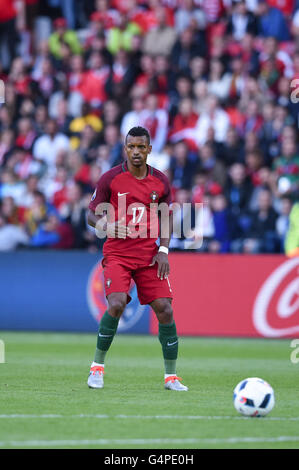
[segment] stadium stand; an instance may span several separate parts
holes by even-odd
[[[104,172],[123,161],[123,138],[133,125],[145,126],[151,134],[153,151],[148,162],[167,174],[172,184],[173,200],[179,203],[205,203],[204,242],[199,250],[211,253],[283,253],[293,204],[299,199],[299,149],[298,145],[299,101],[299,0],[111,0],[0,0],[0,78],[5,87],[5,98],[0,106],[0,251],[20,249],[82,249],[96,252],[102,244],[87,225],[85,212],[97,181]],[[182,240],[174,240],[171,245],[172,250],[182,250]]]

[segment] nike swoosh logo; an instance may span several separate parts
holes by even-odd
[[[122,196],[130,193],[128,192],[122,193],[118,192],[118,196]]]
[[[178,340],[172,343],[167,342],[167,346],[171,346],[176,344],[177,342],[178,344]]]
[[[103,337],[111,337],[114,335],[108,335],[100,334],[99,332],[98,336]]]

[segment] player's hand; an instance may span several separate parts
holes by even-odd
[[[125,217],[122,217],[120,220],[112,223],[107,223],[107,237],[110,238],[122,238],[124,239],[131,233],[129,228],[125,225]]]
[[[167,278],[169,274],[170,270],[170,268],[168,260],[168,255],[165,253],[159,252],[153,257],[151,265],[149,266],[153,266],[156,263],[158,263],[157,277],[161,279],[162,280]]]

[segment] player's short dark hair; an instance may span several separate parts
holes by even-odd
[[[135,137],[140,137],[145,136],[147,139],[149,145],[150,143],[150,135],[147,129],[143,127],[139,126],[134,126],[136,127],[131,128],[128,133],[126,137],[126,141],[129,135]]]

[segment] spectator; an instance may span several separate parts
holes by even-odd
[[[245,119],[244,119],[242,124],[239,129],[239,130],[243,136],[248,135],[249,132],[256,134],[261,130],[263,124],[263,120],[260,111],[258,102],[255,100],[250,100],[247,106],[247,108],[244,112]]]
[[[24,223],[26,230],[29,235],[33,235],[41,224],[46,220],[48,216],[53,214],[58,216],[58,213],[53,205],[47,202],[45,195],[39,190],[35,190],[32,195],[33,199],[30,207],[26,208],[24,212]]]
[[[213,223],[215,231],[214,233],[213,240],[210,241],[208,245],[208,251],[214,253],[225,253],[229,252],[230,244],[230,232],[229,213],[225,196],[221,192],[220,194],[214,195],[211,200],[211,206],[213,217]]]
[[[147,98],[145,104],[145,109],[141,113],[140,118],[140,122],[142,126],[146,128],[149,132],[151,137],[151,144],[154,152],[161,152],[164,147],[166,143],[167,136],[168,130],[168,117],[167,112],[163,109],[158,107],[158,97],[154,94],[150,94]]]
[[[103,109],[103,113],[102,118],[103,116],[103,123],[105,127],[105,125],[109,125],[111,124],[116,125],[119,127],[121,119],[121,115],[120,106],[116,100],[107,100],[104,104]]]
[[[12,196],[7,196],[2,199],[1,212],[7,223],[14,225],[21,226],[23,222],[23,211],[21,207],[16,205],[16,204]]]
[[[19,57],[15,57],[11,65],[11,69],[8,77],[10,85],[13,85],[14,89],[20,97],[29,95],[29,87],[31,79],[27,71],[25,62],[24,62],[23,58]],[[7,95],[7,88],[6,90],[5,89]]]
[[[247,10],[246,0],[233,0],[232,14],[228,17],[227,31],[226,29],[227,34],[231,35],[233,39],[237,41],[241,41],[244,37],[246,33],[256,35],[257,31],[257,22],[254,14]]]
[[[170,242],[170,248],[173,250],[182,250],[186,247],[187,235],[194,227],[195,221],[195,215],[194,206],[190,204],[191,202],[191,193],[189,189],[182,188],[177,190],[176,195],[176,199],[173,208],[173,231],[172,236]]]
[[[166,174],[169,170],[171,157],[170,156],[170,150],[168,146],[166,146],[162,151],[158,153],[154,151],[152,151],[148,157],[147,161],[149,165],[157,169]]]
[[[47,60],[51,59],[50,54],[49,44],[48,40],[41,40],[39,44],[37,46],[37,50],[33,67],[31,74],[32,79],[37,82],[41,79],[44,61]]]
[[[297,44],[298,44],[299,34],[299,9],[297,9],[292,19],[291,28],[291,32],[294,37]]]
[[[212,144],[206,143],[199,149],[199,168],[205,170],[208,174],[210,179],[218,184],[222,187],[224,187],[226,182],[226,175],[225,168],[222,162],[218,160]]]
[[[271,36],[264,39],[263,46],[263,50],[261,53],[259,58],[262,66],[269,58],[274,58],[276,62],[279,69],[285,77],[290,78],[292,77],[294,72],[293,67],[293,62],[288,52],[282,48],[279,47],[279,43],[275,37]]]
[[[44,190],[44,195],[45,193],[47,199],[59,210],[60,206],[64,203],[66,199],[67,189],[70,183],[69,173],[66,167],[62,166],[58,166],[56,170],[56,175],[46,187]]]
[[[104,141],[107,147],[109,166],[109,168],[121,163],[122,161],[123,144],[122,144],[118,126],[114,124],[106,125],[104,132]]]
[[[63,45],[66,44],[70,47],[71,52],[74,54],[81,54],[82,50],[81,46],[76,33],[74,30],[68,29],[67,25],[67,21],[63,18],[58,18],[53,22],[54,30],[49,39],[49,48],[51,53],[56,59],[61,60],[63,52]]]
[[[109,66],[105,62],[104,55],[98,52],[93,52],[91,55],[89,60],[90,66],[89,70],[84,73],[81,83],[78,90],[81,94],[84,100],[94,108],[100,108],[103,104],[107,97],[105,86],[107,80],[109,76],[110,70]]]
[[[259,32],[261,36],[266,37],[272,36],[281,41],[287,41],[290,39],[290,35],[286,20],[285,19],[282,12],[276,8],[272,8],[267,2],[267,0],[258,0],[258,8],[257,13],[259,17]]]
[[[246,169],[244,165],[240,163],[234,163],[230,168],[227,182],[225,188],[225,193],[231,209],[232,213],[238,215],[243,211],[248,209],[249,200],[253,189],[252,184],[246,174]]]
[[[64,220],[69,223],[72,227],[74,235],[74,242],[73,247],[77,249],[87,248],[89,236],[86,236],[87,232],[86,209],[84,204],[82,188],[79,184],[73,184],[68,187],[66,200],[60,209],[60,213]]]
[[[234,127],[230,127],[227,132],[226,137],[224,142],[222,142],[218,148],[218,157],[228,168],[235,163],[243,161],[244,154],[243,148],[243,144],[242,140]]]
[[[143,99],[139,98],[136,97],[132,102],[132,109],[126,113],[124,115],[121,124],[121,133],[123,140],[131,128],[135,126],[139,125],[141,117],[142,112],[144,108],[144,104]]]
[[[33,158],[31,154],[22,147],[15,147],[12,151],[8,162],[8,166],[13,169],[13,171],[17,178],[21,181],[25,180],[28,176],[33,174],[37,174],[41,176],[46,170],[46,166],[43,162],[37,161]]]
[[[35,248],[69,249],[72,248],[74,244],[74,237],[72,229],[70,225],[65,222],[61,222],[58,216],[54,214],[52,214],[39,226],[34,234],[31,238],[30,245]]]
[[[260,181],[259,180],[258,172],[264,165],[264,160],[263,155],[260,151],[256,150],[257,151],[252,151],[248,152],[245,156],[245,162],[247,169],[247,174],[250,178],[253,185]]]
[[[193,0],[181,0],[180,5],[175,14],[175,28],[178,33],[183,33],[182,32],[190,27],[195,29],[204,30],[206,26],[206,20],[204,12],[197,6]]]
[[[290,220],[290,215],[292,208],[293,204],[291,198],[287,197],[282,197],[280,200],[279,210],[279,214],[276,223],[276,231],[279,239],[280,251],[284,254],[284,248],[287,235],[289,230]]]
[[[36,137],[37,137],[37,134],[33,126],[33,123],[29,117],[23,117],[18,120],[17,126],[16,141],[15,141],[17,146],[29,151],[32,147]]]
[[[209,171],[202,168],[199,168],[194,176],[193,182],[192,193],[192,201],[195,205],[195,203],[203,203],[207,195],[213,196],[222,193],[222,187],[211,179],[211,175]]]
[[[231,59],[229,64],[230,70],[226,75],[229,76],[229,80],[228,91],[225,97],[228,98],[228,102],[235,103],[237,99],[239,99],[244,89],[247,77],[246,68],[246,63],[244,62],[241,54],[237,54],[239,55],[234,55]]]
[[[176,32],[174,28],[168,26],[167,21],[166,10],[162,7],[158,6],[155,11],[157,21],[157,25],[152,29],[145,34],[143,44],[143,51],[145,54],[158,55],[169,55],[175,41],[176,37]]]
[[[241,53],[242,60],[245,65],[245,70],[253,76],[257,76],[259,71],[259,52],[255,45],[255,36],[252,34],[246,33],[243,37],[240,44],[241,48],[240,55]]]
[[[262,115],[263,123],[261,127],[259,132],[260,140],[260,145],[262,149],[265,156],[266,163],[270,166],[272,163],[272,159],[275,154],[275,143],[277,140],[277,132],[274,126],[275,106],[273,100],[265,103],[262,110]]]
[[[68,82],[70,90],[75,92],[79,92],[80,90],[80,86],[81,86],[84,75],[84,60],[82,55],[76,54],[71,57],[70,64],[70,70],[68,76]]]
[[[208,195],[206,195],[202,205],[196,208],[195,213],[195,217],[194,228],[189,231],[190,232],[186,234],[186,238],[191,239],[189,238],[193,239],[185,241],[185,248],[192,249],[203,252],[208,252],[209,246],[215,235],[215,229],[212,210],[211,209],[211,197]]]
[[[95,132],[101,132],[103,128],[103,122],[99,117],[93,110],[90,104],[86,103],[83,103],[81,116],[76,117],[70,122],[69,127],[69,131],[72,136],[70,140],[73,148],[77,148],[79,144],[82,131],[84,130],[86,126],[91,126]]]
[[[294,139],[285,139],[282,143],[282,154],[274,160],[273,164],[273,168],[275,172],[277,179],[277,190],[280,195],[285,194],[293,194],[297,192],[299,188],[299,156],[296,150],[296,145]]]
[[[141,35],[141,30],[137,23],[128,20],[128,19],[124,13],[121,12],[118,24],[109,29],[107,37],[107,47],[110,53],[114,55],[121,49],[131,52],[133,45],[133,39],[135,35]]]
[[[197,165],[196,161],[193,155],[189,152],[187,144],[182,141],[175,144],[173,150],[171,158],[170,168],[172,176],[172,183],[175,188],[186,188],[190,189],[192,184],[193,176],[196,169]]]
[[[286,238],[284,247],[286,255],[290,257],[299,256],[299,204],[297,201],[293,206],[290,214],[289,221],[289,229]]]
[[[173,122],[169,135],[169,140],[174,143],[180,140],[184,139],[185,133],[188,133],[194,129],[198,120],[198,114],[194,111],[192,102],[191,98],[185,98],[180,101],[178,112],[175,116]],[[196,151],[197,147],[193,140],[186,139],[190,150]]]
[[[36,107],[34,117],[34,126],[36,131],[38,135],[44,134],[46,131],[46,127],[48,119],[48,115],[47,106],[44,104],[40,104]]]
[[[29,242],[29,238],[28,236],[22,227],[12,224],[7,221],[2,213],[0,211],[0,252],[5,252],[17,250],[16,249],[21,246],[27,246]]]
[[[221,0],[212,0],[208,2],[204,0],[197,0],[197,4],[202,8],[205,14],[206,20],[209,23],[213,24],[218,22],[224,13],[224,2]]]
[[[26,188],[23,195],[22,200],[22,206],[24,210],[30,208],[33,202],[35,192],[39,190],[39,177],[36,175],[29,175],[26,180]]]
[[[197,142],[198,146],[203,145],[207,140],[209,128],[213,129],[215,133],[215,138],[216,142],[224,142],[228,129],[230,124],[228,115],[225,110],[220,107],[217,97],[213,95],[209,95],[207,102],[207,107],[199,117],[196,127],[189,137],[193,136],[193,139]]]
[[[46,125],[45,134],[39,137],[35,142],[33,148],[33,155],[37,160],[41,160],[47,164],[47,171],[52,175],[53,175],[57,157],[59,152],[63,151],[67,151],[69,148],[69,140],[66,135],[58,132],[57,124],[55,120],[51,119],[48,119]]]
[[[7,167],[0,173],[0,198],[2,199],[8,196],[12,197],[18,205],[22,205],[21,204],[25,189],[25,183],[19,179],[13,170]]]
[[[4,67],[8,70],[11,63],[15,56],[16,52],[16,47],[18,35],[16,30],[17,12],[14,0],[1,0],[0,5],[0,43],[4,45],[4,50],[1,51],[4,56],[4,61],[1,57],[1,61],[4,65]]]
[[[136,73],[136,69],[134,65],[130,62],[130,58],[127,52],[123,49],[119,49],[115,56],[109,77],[106,83],[106,90],[109,96],[113,97],[117,100],[123,100],[127,95],[134,81]]]
[[[220,59],[212,59],[210,63],[210,71],[208,77],[208,81],[207,90],[209,94],[213,94],[215,96],[220,100],[225,101],[228,97],[231,84],[231,76],[229,73],[225,73],[224,66]]]
[[[193,82],[193,83],[202,80],[206,80],[207,78],[207,62],[205,58],[200,56],[194,56],[190,61],[190,75]]]
[[[273,253],[278,251],[279,249],[278,239],[276,231],[277,213],[272,207],[272,197],[271,193],[267,188],[259,194],[258,205],[258,210],[252,214],[252,220],[248,238],[245,238],[243,245],[243,253]]]
[[[170,60],[173,71],[177,74],[178,72],[183,73],[189,74],[190,70],[190,63],[193,58],[198,56],[205,57],[205,52],[204,41],[202,37],[198,38],[195,34],[194,30],[190,27],[181,32],[175,43],[172,46],[170,57]]]
[[[87,124],[83,129],[80,135],[79,144],[76,148],[82,156],[84,161],[88,164],[94,161],[98,144],[99,143],[98,136],[95,130],[92,126]]]
[[[6,129],[1,132],[0,137],[0,168],[5,166],[7,162],[13,148],[15,135],[14,136],[14,132],[10,129]]]
[[[96,11],[91,16],[91,20],[96,17],[101,23],[102,27],[106,28],[104,29],[109,29],[114,26],[118,23],[120,19],[119,12],[116,8],[110,8],[108,0],[97,0],[95,1],[95,5]]]
[[[169,113],[171,117],[175,115],[178,111],[179,104],[182,99],[187,98],[192,98],[192,82],[190,77],[182,74],[182,75],[177,76],[174,87],[169,90]]]

